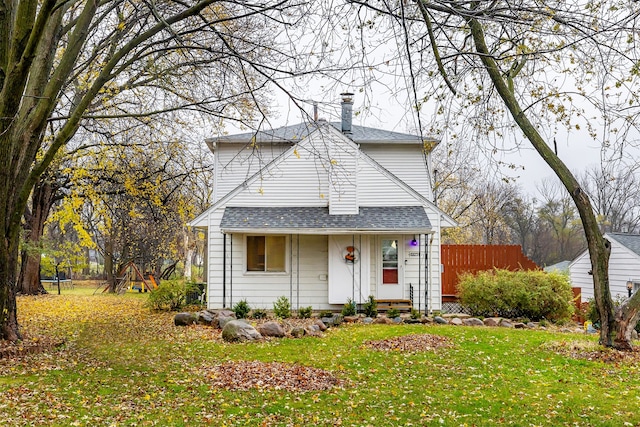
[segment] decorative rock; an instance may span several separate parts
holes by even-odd
[[[222,338],[228,342],[241,342],[262,340],[262,337],[258,331],[250,325],[244,322],[237,320],[231,320],[226,323],[222,331]]]
[[[386,317],[379,317],[373,320],[374,325],[375,324],[392,324],[393,322],[392,320]]]
[[[175,326],[186,326],[191,325],[196,323],[197,319],[196,315],[195,313],[185,312],[180,312],[182,313],[177,313],[174,317],[174,322]]]
[[[392,319],[392,321],[393,323],[398,324],[403,322],[403,321],[402,317],[398,316]]]
[[[322,321],[327,327],[338,326],[342,323],[344,318],[341,314],[335,314],[331,317],[324,317],[321,319]]]
[[[534,329],[538,327],[539,325],[539,323],[535,322],[529,322],[525,325],[530,329]]]
[[[404,318],[404,323],[411,324],[417,324],[421,323],[421,319],[407,318],[405,320]]]
[[[305,329],[299,326],[297,326],[293,328],[292,329],[290,333],[292,337],[297,338],[301,338],[305,333]]]
[[[470,318],[471,316],[467,314],[461,313],[444,313],[446,314],[442,314],[441,318],[442,317],[446,319],[458,318],[463,319]]]
[[[305,335],[317,337],[322,336],[322,333],[317,326],[318,325],[310,325],[304,328],[304,333]]]
[[[501,319],[499,326],[509,328],[513,328],[514,326],[510,321],[505,319]]]
[[[419,320],[424,324],[430,324],[434,323],[434,319],[426,316],[424,316]]]
[[[210,311],[206,310],[203,310],[196,313],[195,314],[197,323],[203,325],[211,326],[214,320],[214,316]]]
[[[374,319],[370,317],[365,317],[362,322],[365,324],[369,324],[373,323]]]
[[[313,324],[318,326],[321,332],[322,331],[326,331],[327,329],[327,327],[322,320],[318,319],[316,319]]]
[[[434,322],[438,324],[448,324],[448,321],[442,317],[440,316],[435,316],[434,318]]]
[[[215,324],[217,320],[218,328],[222,329],[231,321],[238,320],[235,318],[235,314],[234,316],[229,316],[219,315],[214,322]]]
[[[258,332],[263,336],[274,337],[281,338],[285,336],[285,331],[282,326],[278,322],[270,321],[263,324],[258,327]]]
[[[483,322],[485,326],[490,326],[492,327],[499,326],[502,319],[500,318],[492,317],[490,318],[485,318]]]
[[[523,323],[519,322],[515,323],[514,322],[513,327],[516,329],[525,329],[526,327],[527,326]]]
[[[467,326],[484,326],[484,325],[483,321],[477,318],[468,318],[462,320],[463,324]]]
[[[320,320],[322,321],[325,326],[325,327],[329,327],[333,326],[333,317],[322,317]]]
[[[638,340],[638,332],[634,329],[633,331],[632,329],[631,335],[631,339],[634,340]]]
[[[344,316],[344,322],[347,323],[357,323],[359,320],[359,316]]]
[[[462,319],[455,317],[456,318],[452,318],[449,322],[450,324],[458,326],[463,324],[463,323]]]

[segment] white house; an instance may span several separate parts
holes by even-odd
[[[632,283],[632,293],[640,288],[640,234],[608,233],[604,237],[611,242],[611,251],[609,263],[609,279],[612,298],[628,298],[627,281]],[[579,255],[569,266],[569,270],[572,286],[581,288],[583,302],[594,297],[594,289],[592,271],[588,250]]]
[[[209,308],[229,307],[245,298],[251,307],[270,309],[280,296],[288,297],[293,308],[312,306],[315,310],[340,309],[349,299],[361,304],[372,294],[378,299],[411,299],[414,308],[422,310],[440,310],[440,229],[456,225],[454,221],[434,205],[431,184],[431,152],[438,141],[413,135],[351,125],[351,94],[343,94],[342,123],[330,123],[322,120],[265,131],[213,138],[206,141],[215,156],[214,204],[190,224],[207,231],[206,270]]]

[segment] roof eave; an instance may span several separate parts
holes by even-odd
[[[361,234],[431,234],[435,231],[431,228],[399,229],[379,229],[351,228],[268,228],[226,228],[221,230],[222,233],[229,234],[257,234],[272,235],[287,234],[338,235]]]

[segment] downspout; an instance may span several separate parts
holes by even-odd
[[[233,253],[233,234],[230,234],[230,260],[229,264],[230,264],[229,293],[229,307],[233,308]]]
[[[222,280],[222,287],[223,285],[222,294],[222,307],[226,309],[226,252],[227,248],[226,246],[227,234],[223,232],[223,257]]]
[[[422,251],[422,247],[421,242],[422,234],[418,234],[418,247],[419,251],[418,258],[418,311],[420,309],[421,305],[421,265]]]
[[[290,255],[290,295],[289,300],[292,304],[293,300],[293,257],[292,252],[293,254],[292,247],[292,234],[289,235],[290,239],[289,246],[290,251],[289,255]]]
[[[297,263],[296,261],[297,269],[296,273],[297,285],[297,299],[296,303],[298,311],[300,308],[300,304],[299,300],[300,294],[300,236],[301,235],[297,234]]]
[[[430,241],[425,234],[425,315],[429,316],[429,288],[430,284],[429,277],[429,267],[431,258],[430,255],[429,245]]]
[[[360,280],[359,295],[359,304],[361,305],[363,304],[362,297],[362,282],[363,284],[362,275],[362,260],[360,260],[359,267],[359,276]],[[362,247],[362,234],[360,234],[359,237],[359,246],[360,254],[362,255],[363,248]]]
[[[352,300],[355,304],[355,260],[356,262],[355,254],[355,250],[354,253],[354,259],[352,265]],[[352,247],[356,246],[355,245],[355,235],[352,235]]]

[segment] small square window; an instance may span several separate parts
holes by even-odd
[[[285,236],[269,236],[247,236],[246,245],[246,250],[247,272],[286,272],[286,240]]]

